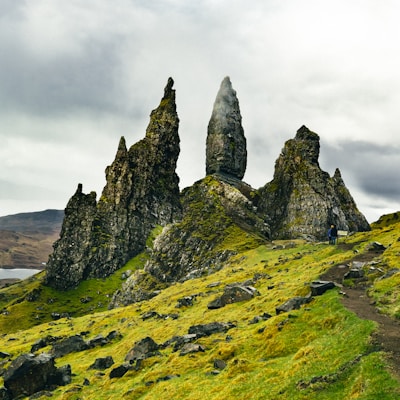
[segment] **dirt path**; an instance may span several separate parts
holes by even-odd
[[[344,287],[342,291],[343,292],[342,303],[361,318],[371,320],[378,323],[378,329],[373,338],[373,343],[377,349],[385,352],[391,369],[392,374],[400,380],[400,322],[383,314],[380,314],[374,304],[372,299],[367,296],[366,288],[364,282],[360,282],[360,284],[353,288]],[[368,262],[372,260],[381,253],[371,251],[361,255],[357,255],[352,259],[340,265],[336,265],[320,277],[323,280],[333,281],[341,286],[343,277],[349,270],[349,264],[354,261]]]

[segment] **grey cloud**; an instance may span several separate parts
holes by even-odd
[[[397,145],[380,144],[364,141],[350,141],[340,141],[335,147],[324,142],[321,154],[324,163],[332,170],[337,167],[346,175],[350,176],[353,184],[357,186],[368,195],[376,197],[386,198],[396,202],[400,197],[400,147]]]

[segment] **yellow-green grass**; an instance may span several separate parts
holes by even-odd
[[[366,251],[369,241],[376,240],[393,249],[397,245],[395,232],[387,227],[345,238],[348,246],[342,247],[296,241],[296,246],[276,250],[270,243],[245,251],[230,259],[222,269],[212,275],[172,285],[153,299],[114,310],[102,309],[95,313],[73,318],[43,323],[25,330],[23,327],[9,331],[5,327],[6,315],[0,321],[1,330],[8,333],[0,337],[0,350],[10,353],[13,358],[28,351],[37,339],[48,335],[65,337],[88,331],[86,338],[90,339],[99,334],[107,335],[111,330],[118,330],[123,337],[105,346],[65,356],[57,360],[57,366],[70,364],[74,375],[71,385],[57,388],[52,398],[57,399],[176,399],[291,399],[379,399],[388,400],[400,398],[399,383],[391,377],[387,369],[384,353],[374,352],[369,340],[376,324],[358,318],[341,305],[339,289],[330,290],[297,310],[277,315],[274,308],[295,296],[303,296],[309,294],[309,284],[332,266],[350,259],[354,254],[353,250]],[[168,348],[161,350],[161,355],[145,359],[139,371],[131,370],[122,378],[109,379],[109,373],[113,367],[122,364],[127,353],[138,340],[150,335],[159,345],[174,336],[187,334],[190,326],[215,321],[232,322],[237,326],[225,333],[217,334],[197,340],[206,348],[205,352],[182,356]],[[232,304],[216,310],[208,310],[207,304],[222,293],[225,284],[245,281],[256,276],[261,278],[254,283],[260,295],[248,301]],[[80,297],[102,283],[107,286],[98,290],[104,295],[113,285],[100,281],[89,281],[84,289],[60,293],[59,304],[64,304],[69,297],[72,305],[77,305]],[[113,356],[115,365],[102,373],[87,369],[97,357]],[[161,319],[153,318],[142,321],[141,314],[152,310],[164,315],[179,314],[179,319]],[[178,298],[197,294],[193,307],[176,308]],[[214,375],[214,359],[223,359],[227,364],[227,368]],[[248,324],[254,317],[264,313],[272,314],[272,318],[256,324]],[[387,269],[395,258],[385,252],[382,257]],[[383,280],[375,282],[374,293],[379,298],[381,287]],[[31,304],[24,301],[19,303],[21,315]],[[156,382],[167,375],[180,375],[174,379]],[[120,270],[113,278],[120,283]],[[87,386],[82,384],[86,377],[91,383]],[[51,351],[49,346],[39,351]]]

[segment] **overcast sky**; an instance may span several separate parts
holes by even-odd
[[[85,193],[95,190],[99,196],[105,183],[104,168],[113,161],[120,137],[125,136],[128,147],[143,138],[151,110],[158,106],[169,76],[174,79],[180,127],[181,149],[177,171],[183,189],[205,176],[205,148],[207,128],[216,94],[224,77],[229,76],[238,96],[247,143],[248,159],[245,181],[257,189],[272,179],[275,162],[286,140],[293,138],[303,124],[321,136],[320,167],[331,175],[337,167],[361,211],[371,223],[383,214],[400,210],[400,2],[396,0],[196,0],[67,0],[0,0],[0,216],[50,208],[63,209],[81,182]]]

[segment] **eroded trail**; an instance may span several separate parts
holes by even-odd
[[[378,350],[384,351],[387,355],[388,360],[391,367],[391,371],[400,381],[400,321],[391,318],[386,315],[379,313],[372,300],[367,294],[367,288],[362,284],[354,288],[343,288],[343,293],[342,302],[347,308],[353,312],[360,318],[375,321],[378,325],[378,329],[373,337],[374,343]],[[371,251],[361,255],[357,255],[352,259],[341,265],[334,265],[331,269],[321,276],[321,280],[327,280],[332,281],[338,284],[342,284],[343,277],[349,269],[348,264],[354,261],[358,261],[367,262],[373,260],[378,254]]]

